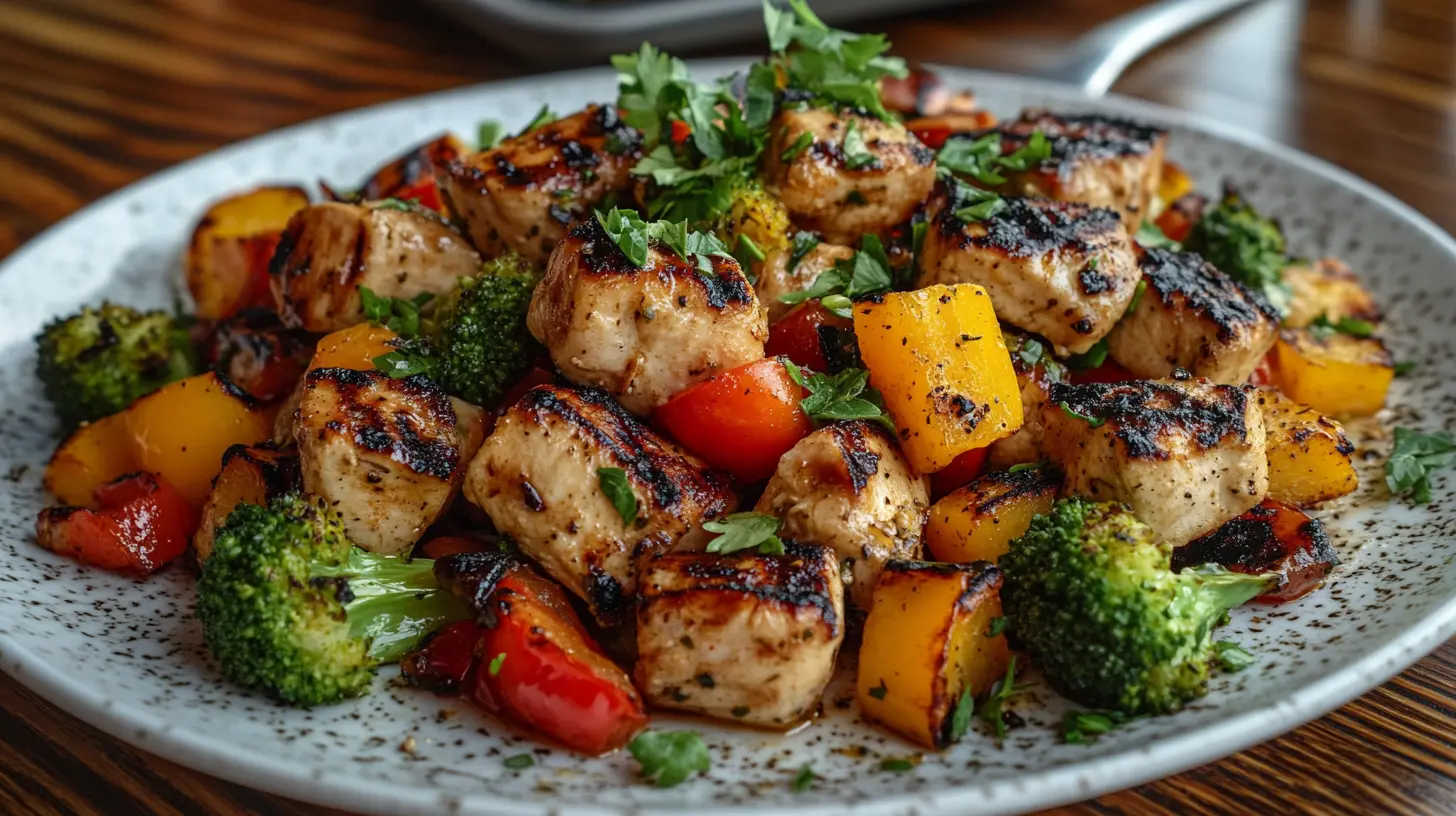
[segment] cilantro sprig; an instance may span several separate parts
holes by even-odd
[[[621,518],[624,524],[630,528],[638,518],[639,504],[625,470],[619,468],[605,467],[597,469],[599,486]]]
[[[642,268],[648,262],[650,245],[654,242],[666,247],[684,260],[694,264],[704,274],[713,274],[712,257],[733,259],[725,244],[713,234],[690,230],[686,221],[671,221],[661,220],[646,222],[634,211],[614,208],[604,213],[598,210],[596,217],[605,232],[635,267]]]
[[[810,287],[801,291],[779,295],[780,302],[796,304],[817,298],[830,311],[840,317],[849,317],[852,302],[862,297],[888,291],[893,284],[892,266],[882,242],[876,235],[868,234],[862,237],[861,247],[849,258],[841,261],[818,276]],[[792,269],[803,256],[799,254],[801,238],[804,235],[805,255],[818,245],[818,239],[808,233],[799,233],[795,238],[790,263]]]
[[[1002,135],[994,131],[974,139],[964,138],[949,138],[937,153],[937,166],[985,185],[995,186],[1004,184],[1008,181],[1001,171],[1024,172],[1050,158],[1051,144],[1042,131],[1037,130],[1030,135],[1025,144],[1008,154],[1003,155]]]
[[[1395,496],[1408,496],[1414,504],[1428,504],[1432,498],[1429,475],[1436,470],[1450,466],[1456,459],[1456,440],[1447,430],[1425,433],[1398,426],[1394,431],[1394,446],[1385,468],[1387,486]]]
[[[1375,325],[1371,322],[1346,316],[1340,318],[1336,321],[1331,321],[1327,314],[1322,313],[1311,321],[1308,328],[1311,335],[1318,340],[1327,339],[1335,334],[1343,334],[1357,338],[1369,338],[1373,336],[1375,331]]]
[[[1062,740],[1069,744],[1092,744],[1099,737],[1134,719],[1117,711],[1068,711],[1064,716],[1061,728]]]
[[[1134,238],[1136,242],[1145,248],[1159,248],[1174,251],[1182,251],[1182,244],[1169,238],[1154,222],[1143,220],[1136,231]]]
[[[628,744],[628,750],[639,765],[644,778],[661,788],[673,787],[685,781],[695,773],[705,773],[711,769],[711,759],[704,741],[696,731],[643,731]]]
[[[998,741],[1004,740],[1007,734],[1006,715],[1006,705],[1013,698],[1030,690],[1030,685],[1015,683],[1016,667],[1016,659],[1013,655],[1008,663],[1005,675],[994,683],[986,697],[976,708],[975,715],[990,725]]]
[[[781,520],[773,516],[754,512],[741,512],[728,515],[716,520],[704,522],[702,526],[705,530],[720,534],[709,542],[706,549],[709,553],[727,554],[755,548],[761,554],[781,554],[785,551],[783,541],[776,535],[782,524]]]
[[[800,408],[812,419],[823,421],[852,420],[866,420],[878,423],[893,435],[895,431],[893,422],[885,411],[883,399],[877,390],[868,385],[868,372],[863,369],[847,369],[835,374],[806,373],[799,367],[785,358],[783,363],[794,381],[810,393],[801,401]]]
[[[409,339],[415,337],[419,334],[421,323],[420,309],[434,298],[433,293],[421,292],[412,299],[406,299],[379,295],[369,288],[360,286],[361,307],[366,320],[387,327],[403,338]]]
[[[857,34],[829,27],[810,9],[806,0],[789,0],[788,9],[781,9],[768,0],[763,1],[763,16],[773,54],[769,61],[772,70],[786,77],[787,86],[811,97],[814,104],[864,110],[886,121],[894,119],[881,100],[878,83],[887,76],[901,78],[909,74],[903,59],[885,56],[890,44],[883,34]]]

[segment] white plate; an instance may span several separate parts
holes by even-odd
[[[854,804],[856,813],[1013,812],[1079,799],[1190,768],[1291,729],[1375,686],[1456,632],[1456,547],[1450,535],[1452,490],[1440,481],[1435,503],[1421,510],[1385,501],[1373,461],[1359,498],[1326,514],[1344,559],[1328,587],[1289,607],[1238,609],[1228,633],[1258,656],[1254,668],[1216,681],[1208,698],[1176,716],[1139,721],[1090,746],[1060,746],[1052,728],[1063,708],[1049,692],[1016,708],[1029,721],[1000,748],[979,731],[944,755],[931,755],[910,774],[879,771],[880,759],[913,754],[912,747],[862,724],[830,694],[823,721],[788,737],[706,727],[715,762],[707,778],[663,792],[638,782],[629,756],[586,761],[557,750],[538,749],[536,767],[520,772],[504,769],[501,758],[537,748],[527,737],[452,701],[389,685],[388,673],[370,698],[309,712],[282,708],[222,683],[201,649],[187,572],[177,567],[140,584],[85,568],[37,549],[29,531],[44,500],[39,473],[53,445],[54,424],[34,382],[31,337],[46,318],[105,296],[149,307],[170,304],[184,239],[210,199],[261,182],[324,179],[348,185],[391,154],[448,128],[469,135],[482,117],[522,125],[544,102],[561,111],[613,97],[613,73],[597,70],[463,89],[337,116],[260,137],[176,167],[96,203],[18,251],[0,270],[0,472],[29,466],[16,482],[0,482],[0,666],[49,699],[116,736],[175,761],[231,780],[297,798],[370,813],[730,812],[746,808],[826,814]],[[1456,360],[1451,322],[1456,312],[1456,242],[1409,208],[1351,175],[1279,146],[1171,110],[1125,99],[1090,100],[1069,89],[1022,79],[946,70],[951,85],[972,85],[991,109],[1007,115],[1024,105],[1121,113],[1172,128],[1171,154],[1211,190],[1225,174],[1237,178],[1256,205],[1282,216],[1297,255],[1338,254],[1358,270],[1388,308],[1396,357],[1421,361],[1414,377],[1398,381],[1391,398],[1399,424],[1449,428],[1456,408]],[[805,762],[822,778],[811,791],[794,796],[788,783]],[[700,77],[728,73],[734,62],[697,64]],[[399,750],[407,735],[416,741],[413,755]]]

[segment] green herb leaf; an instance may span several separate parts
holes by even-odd
[[[502,140],[504,136],[504,130],[502,125],[498,120],[488,119],[480,122],[477,127],[477,141],[478,149],[483,151],[497,146]]]
[[[695,773],[705,773],[711,769],[711,758],[701,737],[696,731],[644,731],[629,743],[628,750],[639,765],[643,776],[660,788],[672,787],[682,783]]]
[[[880,682],[877,686],[869,688],[868,692],[871,697],[878,700],[882,700],[886,697],[888,690],[882,678]]]
[[[791,275],[800,262],[820,244],[820,238],[814,233],[803,231],[799,231],[793,236],[789,261],[786,269]]]
[[[1418,365],[1418,361],[1403,361],[1395,364],[1393,369],[1396,377],[1404,377],[1411,373]]]
[[[961,185],[960,194],[956,196],[957,204],[953,212],[954,216],[963,223],[973,223],[988,219],[1000,213],[1007,205],[1004,199],[995,193]]]
[[[991,619],[987,629],[986,637],[992,638],[1003,635],[1007,627],[1007,619],[1003,616],[998,616]]]
[[[561,118],[551,110],[548,104],[543,104],[541,108],[521,132],[522,135],[529,133],[539,128],[557,121]]]
[[[998,742],[1006,737],[1007,731],[1005,720],[1005,706],[1010,699],[1026,691],[1028,687],[1015,685],[1016,659],[1013,655],[1009,661],[1005,676],[993,684],[987,696],[976,709],[976,716],[991,725]]]
[[[379,296],[367,287],[360,286],[360,291],[362,311],[366,320],[387,327],[404,339],[415,338],[419,333],[421,323],[420,308],[430,302],[434,296],[430,293],[421,293],[412,299]]]
[[[605,467],[596,469],[600,487],[620,516],[624,524],[630,527],[637,519],[639,505],[625,471],[620,468]]]
[[[1089,744],[1096,741],[1098,737],[1133,719],[1121,713],[1113,711],[1069,711],[1064,716],[1061,728],[1063,741],[1070,744]]]
[[[1104,363],[1109,355],[1110,347],[1105,337],[1097,342],[1094,346],[1084,353],[1071,355],[1064,361],[1067,367],[1081,371],[1096,369]]]
[[[890,758],[882,761],[879,767],[883,771],[899,773],[906,772],[913,770],[916,764],[911,761],[901,758]]]
[[[1232,641],[1217,641],[1212,644],[1215,657],[1223,671],[1232,673],[1240,671],[1253,664],[1255,658],[1250,653]]]
[[[1140,223],[1134,237],[1137,243],[1146,248],[1159,248],[1174,251],[1179,251],[1183,248],[1181,244],[1167,237],[1155,223],[1145,220]]]
[[[959,742],[969,730],[975,708],[974,702],[968,687],[962,693],[952,714],[950,729],[950,742]]]
[[[888,291],[893,284],[892,267],[886,251],[880,239],[871,233],[862,237],[861,246],[850,258],[839,261],[831,268],[820,274],[808,289],[779,295],[780,302],[795,304],[814,299],[822,300],[833,295],[841,295],[850,300]],[[849,317],[848,306],[841,302],[838,309],[830,309],[840,316]],[[794,248],[798,249],[798,235]]]
[[[1101,418],[1082,414],[1073,409],[1064,401],[1058,404],[1064,412],[1070,417],[1084,421],[1092,428],[1096,428],[1105,424],[1105,420]]]
[[[1051,154],[1051,146],[1044,133],[1038,130],[1033,132],[1024,145],[1011,153],[1003,155],[1002,135],[994,131],[974,139],[954,137],[947,139],[937,155],[937,166],[985,185],[996,186],[1007,183],[1007,179],[1000,171],[1024,172],[1048,159]]]
[[[534,757],[530,754],[519,754],[504,759],[502,764],[509,769],[516,770],[520,770],[532,767],[535,763]]]
[[[797,794],[807,791],[813,784],[817,777],[813,771],[811,765],[805,764],[800,768],[793,781],[791,787],[792,791]]]
[[[503,652],[497,654],[488,665],[488,672],[490,676],[497,676],[501,669],[506,658],[506,654]]]
[[[614,208],[605,214],[600,211],[595,212],[597,219],[608,236],[634,266],[641,268],[647,264],[649,245],[649,237],[646,225],[637,213],[631,210]]]
[[[1276,222],[1259,214],[1232,191],[1227,191],[1218,205],[1207,210],[1188,236],[1185,247],[1200,254],[1215,267],[1264,296],[1280,314],[1287,314],[1293,293],[1283,281],[1283,274],[1289,263],[1285,250],[1285,238]]]
[[[1425,504],[1431,501],[1431,488],[1428,476],[1434,471],[1451,465],[1456,459],[1456,438],[1444,430],[1431,433],[1424,433],[1406,428],[1394,428],[1394,446],[1386,465],[1386,483],[1392,494],[1399,496],[1409,496],[1414,504]]]
[[[810,418],[825,421],[862,419],[877,422],[893,435],[895,431],[893,423],[885,412],[882,396],[868,384],[868,372],[863,369],[846,369],[836,374],[806,374],[798,366],[785,359],[784,364],[792,379],[810,393],[801,402],[800,407]]]
[[[858,35],[830,28],[812,12],[804,0],[789,0],[790,11],[775,9],[769,1],[764,1],[764,20],[773,53],[772,61],[783,73],[789,87],[809,94],[816,104],[866,110],[886,121],[892,121],[893,117],[884,107],[879,92],[879,81],[887,76],[904,77],[908,73],[903,60],[884,56],[890,45],[884,36],[878,34]]]
[[[846,128],[842,146],[842,151],[845,158],[845,167],[850,170],[857,170],[875,165],[878,161],[877,157],[870,152],[860,131],[858,121],[851,118]]]
[[[728,515],[716,520],[704,522],[702,526],[707,531],[721,534],[708,543],[706,550],[711,553],[728,554],[754,548],[761,554],[780,554],[784,552],[783,542],[776,535],[782,523],[777,517],[753,512],[741,512]]]
[[[1144,295],[1147,287],[1147,283],[1146,279],[1139,279],[1132,297],[1127,307],[1124,312],[1124,316],[1131,314],[1136,310]]]
[[[814,137],[812,133],[805,131],[787,148],[781,154],[779,159],[783,162],[788,162],[808,148],[814,143]]]
[[[746,271],[752,268],[753,264],[765,260],[765,254],[747,234],[739,234],[733,255],[742,269]]]
[[[1349,317],[1342,317],[1336,322],[1331,322],[1326,314],[1321,314],[1312,320],[1308,327],[1311,334],[1318,339],[1324,339],[1336,333],[1344,334],[1358,338],[1368,338],[1373,336],[1376,326],[1370,322]]]

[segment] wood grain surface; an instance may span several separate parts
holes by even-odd
[[[418,3],[378,0],[0,0],[0,258],[83,205],[150,173],[238,139],[348,108],[526,72],[525,67]],[[1456,230],[1456,4],[1449,0],[1268,0],[1155,53],[1130,70],[1115,90],[1203,113],[1321,156],[1384,187],[1450,230]],[[1229,813],[1456,814],[1456,646],[1454,640],[1392,681],[1321,720],[1221,762],[1062,810],[1078,814]],[[0,814],[324,814],[329,812],[223,782],[127,747],[44,702],[8,678],[0,677]],[[1127,0],[1012,0],[885,23],[901,53],[924,61],[1030,71],[1055,61],[1075,34],[1136,4]],[[745,53],[757,44],[746,43],[721,53]]]

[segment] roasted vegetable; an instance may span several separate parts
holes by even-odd
[[[160,311],[143,312],[126,306],[104,303],[98,308],[85,307],[78,313],[52,321],[36,336],[37,354],[36,373],[65,431],[72,431],[83,422],[94,421],[121,411],[136,399],[168,383],[191,374],[197,366],[185,334],[168,314]]]
[[[1269,498],[1301,507],[1347,495],[1358,487],[1359,481],[1351,458],[1355,450],[1338,422],[1271,389],[1261,389],[1256,399],[1263,414],[1266,431],[1266,448],[1269,465]]]
[[[782,318],[770,326],[769,338],[764,349],[765,355],[771,357],[781,356],[802,367],[830,374],[837,373],[846,369],[862,367],[852,321],[829,312],[816,298],[797,305]]]
[[[226,318],[245,308],[259,306],[272,308],[274,304],[268,276],[268,266],[286,225],[293,214],[310,205],[307,193],[299,187],[262,187],[214,202],[194,229],[186,258],[186,280],[200,319],[211,320]]]
[[[874,603],[865,624],[859,658],[856,697],[865,716],[930,749],[942,749],[957,738],[955,719],[968,720],[973,700],[986,694],[994,682],[1005,675],[1010,655],[1005,639],[993,622],[1003,616],[998,590],[1002,585],[1002,573],[989,563],[939,564],[911,561],[890,561],[875,590]]]
[[[769,254],[789,247],[793,235],[788,213],[783,204],[757,181],[749,181],[735,188],[730,205],[708,226],[738,258],[744,269],[749,269],[751,262]]]
[[[259,308],[249,308],[217,323],[201,347],[204,362],[257,399],[267,402],[285,396],[297,385],[313,352],[313,339],[301,330],[285,328],[274,312]]]
[[[899,431],[899,439],[910,462],[922,473],[938,471],[967,450],[984,447],[1022,427],[1023,417],[1020,389],[989,297],[980,286],[964,285],[937,285],[912,292],[895,292],[854,305],[855,334],[873,386],[880,391]]]
[[[234,445],[260,442],[271,438],[274,412],[216,373],[207,373],[175,382],[137,401],[126,412],[126,431],[134,444],[137,466],[160,476],[196,505],[201,505],[207,498],[213,478],[219,471],[224,453]]]
[[[428,142],[419,145],[392,160],[374,172],[355,190],[338,191],[321,184],[325,193],[332,201],[370,201],[390,199],[415,202],[448,217],[452,215],[443,198],[436,178],[436,168],[450,163],[469,151],[466,145],[452,133],[446,133]]]
[[[341,518],[324,502],[294,495],[276,499],[265,507],[244,504],[235,509],[219,530],[197,586],[197,613],[202,623],[204,641],[227,679],[293,706],[315,706],[367,693],[376,666],[399,658],[445,622],[466,618],[469,612],[451,594],[440,590],[433,573],[433,562],[422,559],[409,561],[366,553],[353,547],[345,536]]]
[[[1028,652],[1055,688],[1078,704],[1133,715],[1169,713],[1204,695],[1214,655],[1212,631],[1228,610],[1268,590],[1277,580],[1276,576],[1234,574],[1220,569],[1174,572],[1170,568],[1171,549],[1122,505],[1070,498],[1059,501],[1048,515],[1036,516],[1030,528],[998,562],[1006,577],[1001,595],[1012,640]]]
[[[240,504],[265,505],[275,498],[297,492],[302,488],[297,451],[268,442],[257,445],[233,445],[223,454],[221,468],[214,480],[193,539],[193,544],[198,564],[203,563],[211,554],[217,530]]]
[[[1244,201],[1236,191],[1226,188],[1220,204],[1206,210],[1185,241],[1185,248],[1201,255],[1216,268],[1262,295],[1282,314],[1288,311],[1291,297],[1289,289],[1283,278],[1285,268],[1290,264],[1285,254],[1285,238],[1277,222],[1260,214]]]
[[[1273,353],[1272,382],[1285,395],[1324,414],[1366,416],[1374,414],[1384,406],[1388,389],[1394,378],[1394,360],[1380,338],[1356,336],[1338,331],[1321,331],[1310,329],[1289,329],[1282,331]]]
[[[541,350],[525,327],[526,312],[539,276],[536,268],[517,255],[511,254],[487,262],[479,275],[460,279],[455,289],[436,302],[426,333],[437,354],[434,366],[428,373],[451,394],[478,405],[493,406],[500,402],[502,396],[528,369]]]
[[[1194,191],[1194,181],[1181,165],[1170,161],[1164,161],[1156,196],[1161,205],[1161,209],[1165,210],[1178,200]]]
[[[1013,540],[1025,534],[1035,515],[1049,513],[1061,486],[1061,476],[1048,466],[1024,467],[988,474],[938,500],[931,508],[925,532],[925,542],[930,554],[938,561],[961,563],[980,561],[995,563],[1008,549]]]
[[[395,351],[400,339],[396,333],[388,328],[370,323],[361,323],[324,336],[318,343],[307,369],[330,368],[345,368],[364,371],[375,370],[377,358]]]
[[[1269,499],[1212,533],[1174,550],[1172,558],[1172,569],[1181,570],[1208,564],[1217,564],[1234,572],[1277,575],[1277,583],[1254,600],[1258,602],[1277,604],[1293,601],[1316,589],[1340,562],[1321,522],[1285,503]]]
[[[1382,319],[1383,313],[1368,290],[1362,285],[1348,266],[1334,258],[1325,258],[1311,262],[1297,262],[1285,269],[1284,278],[1292,293],[1290,308],[1284,319],[1284,325],[1293,328],[1306,327],[1322,318],[1335,324],[1346,318],[1376,324]]]
[[[780,360],[769,358],[722,372],[683,391],[653,412],[653,420],[670,436],[712,466],[727,470],[746,483],[768,478],[777,467],[780,457],[814,429],[813,423],[800,407],[804,393]]]
[[[197,510],[165,482],[148,473],[136,473],[121,477],[98,488],[95,493],[95,510],[74,506],[51,507],[41,511],[36,524],[36,537],[41,546],[84,563],[141,577],[151,574],[182,554],[198,522]]]
[[[46,467],[43,480],[45,488],[65,505],[85,506],[92,502],[97,488],[122,475],[138,469],[137,452],[126,429],[127,417],[123,412],[81,426],[63,441],[52,456]]]

